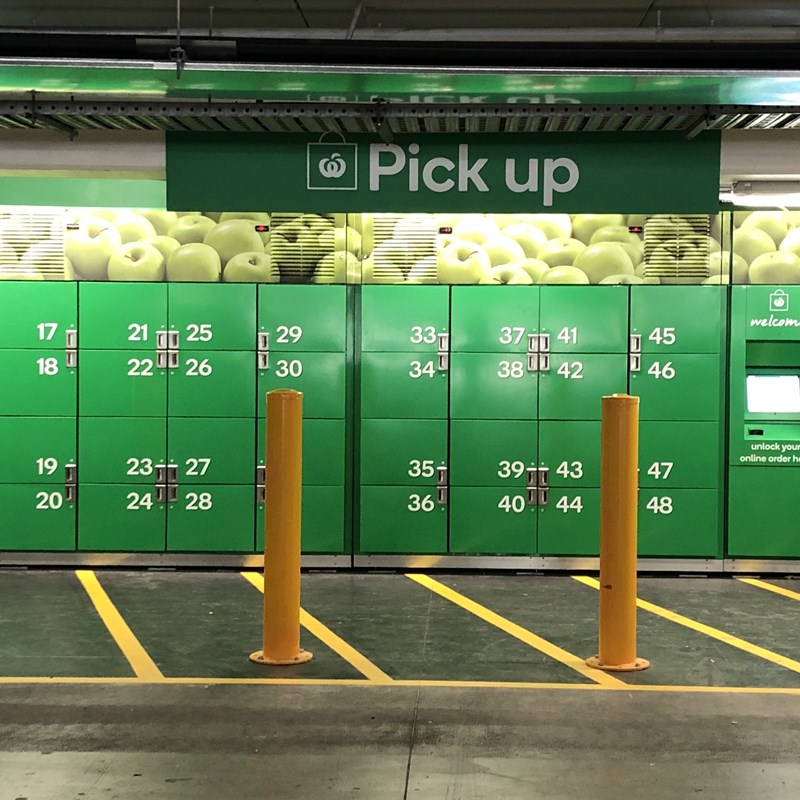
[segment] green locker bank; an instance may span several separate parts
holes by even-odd
[[[641,398],[639,553],[652,568],[712,570],[800,557],[792,467],[800,458],[800,324],[790,314],[800,303],[787,272],[762,269],[765,260],[793,264],[790,217],[774,211],[739,214],[393,213],[174,212],[127,209],[38,209],[6,207],[0,221],[0,485],[5,511],[0,522],[2,562],[256,564],[264,541],[265,393],[288,386],[304,392],[303,548],[307,565],[378,566],[432,565],[564,568],[590,566],[598,553],[600,397],[627,391]]]

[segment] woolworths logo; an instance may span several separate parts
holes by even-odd
[[[781,289],[777,289],[769,295],[769,311],[772,312],[768,317],[754,318],[750,318],[750,327],[775,327],[800,328],[800,319],[792,317],[784,316],[789,310],[790,306],[789,302],[790,298],[788,294]]]
[[[543,207],[552,207],[556,195],[569,193],[577,187],[580,180],[580,168],[574,160],[566,157],[546,158],[497,158],[502,164],[490,164],[491,158],[473,155],[468,144],[453,145],[450,153],[426,157],[417,142],[406,145],[374,143],[369,145],[366,188],[371,192],[406,190],[411,194],[426,190],[437,194],[458,193],[490,193],[493,189],[521,194],[540,193]],[[307,186],[308,190],[358,189],[358,145],[343,142],[334,144],[318,142],[307,145]]]

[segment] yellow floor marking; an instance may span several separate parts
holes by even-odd
[[[393,683],[392,678],[316,618],[301,608],[300,613],[300,624],[366,677],[371,682],[384,684]],[[264,588],[264,576],[254,572],[241,572],[242,576],[254,586],[263,594]]]
[[[684,686],[644,684],[623,685],[619,688],[593,684],[575,684],[473,681],[423,680],[396,680],[388,684],[359,679],[323,679],[192,677],[168,677],[158,680],[146,680],[138,678],[103,677],[0,677],[0,685],[22,684],[79,685],[103,684],[126,685],[141,685],[149,683],[180,685],[253,685],[348,686],[377,689],[384,686],[422,688],[520,689],[526,690],[585,691],[622,691],[634,693],[644,692],[783,695],[800,696],[800,688],[764,687]]]
[[[90,598],[98,614],[121,651],[130,664],[137,678],[153,682],[164,681],[164,676],[135,636],[101,585],[94,572],[90,570],[76,570],[75,574]]]
[[[406,577],[416,582],[532,647],[576,671],[599,684],[608,688],[618,688],[628,686],[624,682],[604,672],[590,668],[585,661],[526,629],[516,624],[426,575],[414,574],[407,574]]]
[[[761,580],[750,578],[737,578],[737,580],[743,583],[751,585],[765,590],[770,591],[788,598],[800,601],[800,593],[771,584]]]
[[[800,673],[800,662],[766,649],[721,630],[704,624],[655,604],[637,598],[637,607],[650,612],[678,624],[696,631],[795,672]],[[586,585],[599,590],[599,580],[586,576],[573,576],[575,580]]]

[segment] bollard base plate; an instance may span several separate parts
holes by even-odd
[[[585,663],[590,667],[605,671],[614,672],[631,672],[644,670],[650,667],[650,662],[645,659],[637,658],[632,662],[620,664],[605,664],[599,660],[599,656],[594,656],[586,659]]]
[[[309,662],[313,657],[313,653],[301,649],[295,656],[289,659],[272,659],[265,655],[263,650],[256,651],[249,656],[249,661],[263,665],[277,666],[296,665]]]

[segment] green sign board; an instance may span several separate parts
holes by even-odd
[[[463,212],[474,211],[516,212],[521,210],[555,212],[717,213],[718,205],[720,133],[710,131],[690,140],[678,134],[448,134],[396,136],[390,143],[365,134],[347,137],[286,134],[221,134],[193,133],[167,133],[167,204],[170,209],[204,208],[246,211],[261,208],[325,211]]]

